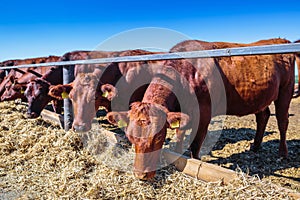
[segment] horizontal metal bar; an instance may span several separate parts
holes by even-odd
[[[277,54],[300,53],[300,43],[291,43],[287,44],[269,45],[260,46],[256,46],[233,48],[218,49],[210,50],[206,50],[185,52],[181,52],[161,54],[142,55],[136,56],[131,56],[117,57],[96,59],[84,60],[69,61],[59,62],[53,62],[36,64],[22,65],[5,67],[1,67],[1,69],[26,68],[31,67],[54,66],[75,65],[80,64],[78,65],[87,64],[99,64],[115,62],[129,62],[144,61],[163,60],[197,58],[219,57],[238,56],[256,55]]]

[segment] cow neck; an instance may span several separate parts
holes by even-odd
[[[41,77],[43,79],[53,85],[61,84],[62,82],[62,68],[60,67],[51,67],[51,69],[45,74]]]
[[[29,73],[24,74],[24,76],[28,75],[29,77],[31,73],[32,76],[40,77],[38,78],[42,77],[42,75],[33,69],[29,69],[28,71]]]
[[[24,74],[20,77],[18,78],[17,82],[20,83],[26,83],[30,82],[30,80],[34,78],[39,77],[40,79],[41,75],[39,74],[38,73],[36,74],[34,73],[26,73]],[[38,76],[36,75],[38,74],[40,76]]]
[[[155,104],[162,106],[168,110],[170,111],[176,109],[176,97],[172,91],[170,84],[169,84],[162,80],[156,80],[155,82],[151,82],[146,91],[143,98],[142,102],[148,103]],[[167,87],[164,85],[168,84],[168,86]]]
[[[26,72],[18,68],[15,68],[14,71],[17,72],[22,73],[20,74],[25,74]],[[26,70],[28,68],[22,68]]]
[[[122,74],[119,68],[119,64],[117,63],[111,63],[106,68],[102,74],[101,79],[100,77],[100,82],[103,84],[110,84],[115,85],[117,82],[122,76]]]

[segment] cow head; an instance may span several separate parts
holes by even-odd
[[[131,110],[126,112],[111,112],[107,114],[107,118],[110,123],[117,125],[120,127],[126,127],[125,129],[126,135],[131,143],[135,145],[135,151],[136,155],[134,163],[134,173],[136,177],[143,180],[147,180],[153,178],[155,174],[156,168],[159,158],[163,143],[165,141],[167,128],[178,129],[178,128],[183,129],[188,124],[189,120],[189,116],[185,114],[177,112],[170,112],[164,107],[156,104],[136,102],[131,105]]]
[[[72,102],[74,114],[74,119],[72,127],[74,131],[80,132],[84,132],[90,130],[93,118],[96,116],[96,112],[100,106],[104,106],[108,108],[110,103],[109,99],[114,98],[111,96],[113,88],[108,85],[103,85],[103,93],[101,89],[101,85],[99,82],[99,77],[94,73],[79,73],[71,84],[60,85],[52,86],[49,92],[49,95],[57,99],[70,98]]]
[[[52,100],[52,97],[48,95],[49,88],[51,84],[45,80],[41,78],[37,78],[37,79],[30,81],[27,85],[27,87],[24,94],[28,101],[28,105],[27,116],[29,118],[34,118],[38,117],[47,104]]]
[[[1,97],[1,101],[7,101],[14,100],[20,98],[24,99],[24,93],[27,87],[27,83],[20,83],[12,76],[8,82],[7,82],[5,86],[5,90]]]

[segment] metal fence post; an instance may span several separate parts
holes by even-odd
[[[70,99],[68,98],[66,99],[64,99],[64,127],[65,131],[67,131],[71,129],[73,121],[73,114],[72,103]],[[65,65],[67,66],[63,66],[63,84],[67,84],[72,82],[74,79],[74,65]]]

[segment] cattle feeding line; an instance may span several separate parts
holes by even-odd
[[[116,62],[134,62],[143,61],[166,60],[181,59],[202,58],[219,57],[242,56],[258,55],[281,54],[296,53],[300,53],[300,43],[290,43],[288,44],[269,45],[255,46],[245,47],[229,48],[208,50],[204,50],[184,52],[179,52],[160,54],[141,55],[135,56],[129,56],[117,57],[105,58],[82,60],[69,61],[55,62],[43,63],[11,66],[1,67],[1,69],[9,69],[22,68],[37,67],[56,66],[77,65],[100,64]]]
[[[69,61],[54,62],[22,65],[1,67],[1,69],[5,70],[12,69],[17,69],[33,67],[61,66],[63,66],[63,83],[68,84],[74,80],[74,75],[73,71],[75,65],[102,64],[106,63],[121,62],[133,62],[144,61],[167,60],[181,59],[204,58],[219,57],[242,56],[258,55],[281,54],[296,53],[300,53],[300,43],[291,43],[287,44],[267,45],[230,48],[207,50],[169,53],[132,56],[115,57],[83,60]],[[69,99],[64,99],[64,128],[67,132],[71,127],[73,119],[72,105]]]

